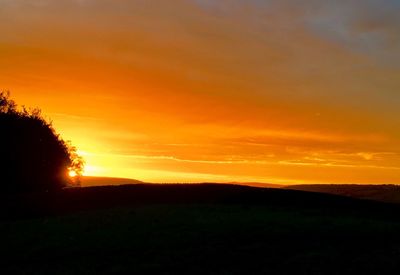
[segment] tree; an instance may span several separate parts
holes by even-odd
[[[17,105],[10,97],[10,92],[0,92],[0,193],[12,193],[53,190],[59,189],[74,184],[74,180],[69,177],[69,172],[74,171],[78,176],[81,175],[83,168],[83,160],[78,155],[75,148],[69,142],[65,142],[56,132],[51,123],[44,119],[39,109],[28,109],[24,107],[20,108]]]

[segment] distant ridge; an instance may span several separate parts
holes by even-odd
[[[81,178],[81,186],[84,187],[102,186],[119,185],[137,184],[141,184],[145,182],[133,179],[122,178],[102,177],[97,177],[85,176]]]
[[[311,184],[289,185],[291,186],[265,183],[253,182],[228,182],[226,183],[219,183],[216,185],[229,185],[246,186],[264,188],[287,189],[310,192],[324,193],[361,199],[373,200],[382,202],[395,203],[400,203],[400,186],[394,185],[366,185],[344,184]],[[148,183],[139,180],[123,178],[103,177],[92,177],[86,176],[81,179],[81,187],[112,186],[145,184]],[[206,184],[208,183],[193,183],[189,184],[181,183],[171,183],[169,184],[188,185],[193,185]],[[211,182],[207,184],[217,184]]]
[[[228,182],[230,183],[225,183],[223,184],[236,185],[241,185],[254,187],[271,188],[282,188],[286,187],[286,185],[274,184],[267,183],[253,182]]]
[[[125,178],[105,177],[98,177],[86,176],[81,178],[81,186],[84,187],[104,186],[123,185],[134,184],[138,184],[149,183],[138,180]],[[225,183],[219,183],[217,184],[232,185],[238,185],[255,187],[270,188],[282,188],[286,187],[285,185],[273,184],[268,183],[252,182],[227,182]],[[205,184],[200,182],[198,183],[191,183],[194,184]],[[170,183],[173,184],[178,184],[180,183]],[[209,182],[213,185],[215,183]],[[182,185],[186,183],[181,183]],[[168,183],[163,183],[166,184]]]
[[[4,196],[0,201],[0,221],[63,215],[77,212],[122,207],[152,205],[213,205],[217,204],[222,205],[258,206],[262,205],[272,207],[293,207],[297,209],[318,209],[323,208],[325,212],[334,214],[343,213],[348,213],[349,209],[369,216],[374,212],[387,214],[391,217],[397,217],[400,207],[395,205],[328,194],[290,190],[282,188],[262,188],[239,185],[217,184],[204,183],[198,184],[123,184],[130,181],[121,181],[117,179],[122,185],[107,185],[111,181],[106,181],[107,186],[101,186],[69,188],[56,192],[31,193],[20,196]],[[98,178],[93,180],[98,184]]]
[[[400,185],[368,185],[346,184],[311,184],[307,185],[305,184],[303,185],[294,185],[283,187],[286,189],[311,192],[325,193],[355,198],[372,200],[391,203],[400,203]]]

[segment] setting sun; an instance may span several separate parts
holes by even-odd
[[[68,172],[69,177],[72,178],[77,177],[77,173],[74,171],[72,170]]]

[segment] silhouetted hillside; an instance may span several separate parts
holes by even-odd
[[[375,210],[389,209],[393,210],[394,206],[371,201],[366,201],[334,195],[281,189],[252,187],[236,185],[206,184],[135,184],[133,185],[107,186],[88,187],[64,189],[57,192],[24,194],[16,196],[2,196],[0,206],[0,218],[9,219],[63,214],[86,210],[92,210],[133,205],[162,204],[230,204],[253,205],[263,205],[285,207],[313,208],[317,209],[322,208],[333,213],[340,213],[350,211],[361,211],[371,215]]]
[[[84,187],[107,186],[123,185],[132,184],[143,184],[145,183],[150,184],[152,183],[144,182],[139,180],[126,178],[101,177],[86,176],[82,176],[80,179],[81,186]],[[238,185],[255,187],[268,188],[282,188],[287,186],[276,184],[263,183],[255,182],[227,182],[225,183],[217,183],[224,185]],[[175,184],[183,184],[181,183],[175,183]],[[209,184],[214,184],[213,182]],[[169,184],[167,183],[163,183],[164,184]],[[170,184],[174,184],[174,183],[169,183]]]
[[[285,185],[275,184],[266,183],[256,182],[230,182],[225,184],[241,185],[254,187],[269,188],[281,188],[285,187]]]
[[[322,184],[318,185],[294,185],[285,187],[286,189],[306,191],[311,192],[315,192],[332,194],[362,199],[366,199],[379,201],[393,203],[400,203],[400,186],[394,185],[355,185],[351,184],[347,185],[342,184],[342,185],[337,184],[327,185]]]
[[[81,178],[81,182],[80,182],[82,187],[105,186],[114,185],[140,184],[144,182],[141,181],[132,179],[119,178],[103,177],[96,177],[84,176],[82,177]]]
[[[137,184],[131,185],[64,189],[54,193],[37,193],[2,196],[0,200],[0,267],[3,274],[197,274],[304,274],[352,275],[357,274],[394,274],[400,267],[399,247],[400,243],[400,206],[326,194],[280,189],[258,188],[234,185],[201,184],[197,185],[158,185]]]

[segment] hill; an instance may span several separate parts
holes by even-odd
[[[294,185],[285,187],[286,189],[313,192],[325,193],[362,199],[374,200],[383,202],[394,203],[400,203],[400,186],[394,185],[367,185],[341,184],[343,185],[335,184],[330,185],[320,184],[315,184],[313,185]]]
[[[249,186],[253,187],[268,188],[281,188],[286,187],[285,185],[275,184],[266,183],[256,182],[229,182],[225,184],[232,185],[236,185]]]
[[[102,177],[95,177],[85,176],[81,178],[81,186],[84,187],[100,186],[117,185],[138,184],[140,184],[144,182],[138,180],[132,179],[122,178]]]
[[[2,196],[0,206],[0,219],[15,219],[54,216],[82,211],[104,209],[118,207],[158,204],[221,204],[260,205],[285,207],[312,208],[321,208],[338,213],[351,210],[362,210],[370,215],[383,208],[388,210],[398,209],[394,206],[371,201],[365,201],[336,195],[271,188],[261,188],[238,185],[216,184],[138,184],[128,185],[117,185],[71,188],[56,192],[23,194],[12,196]]]
[[[274,184],[255,182],[231,182],[227,183],[218,183],[222,185],[234,185],[267,188],[276,188],[301,191],[323,193],[349,197],[360,199],[372,200],[390,203],[400,203],[400,186],[394,185],[366,185],[344,184],[312,184],[308,185],[304,184],[287,186],[287,185]],[[113,186],[135,184],[151,184],[149,183],[145,183],[141,181],[133,179],[118,178],[100,177],[86,177],[82,177],[81,183],[81,187]]]
[[[123,185],[136,184],[152,184],[148,183],[138,180],[134,179],[123,178],[103,177],[99,177],[85,176],[81,178],[81,186],[84,187],[107,186]],[[281,188],[285,187],[284,185],[264,183],[254,182],[229,182],[225,183],[218,183],[220,184],[235,185],[239,185],[255,187],[268,188]],[[175,184],[181,184],[180,182]],[[162,184],[167,184],[166,182]],[[169,183],[172,184],[174,183]],[[200,184],[202,183],[197,183]],[[209,183],[212,184],[214,183]]]
[[[37,193],[14,196],[3,196],[0,200],[0,237],[1,269],[4,274],[128,274],[358,274],[393,274],[400,266],[400,237],[398,233],[400,229],[400,206],[333,195],[281,189],[257,188],[247,186],[206,184],[192,185],[160,185],[137,184],[131,185],[78,188],[67,189],[54,193]]]

